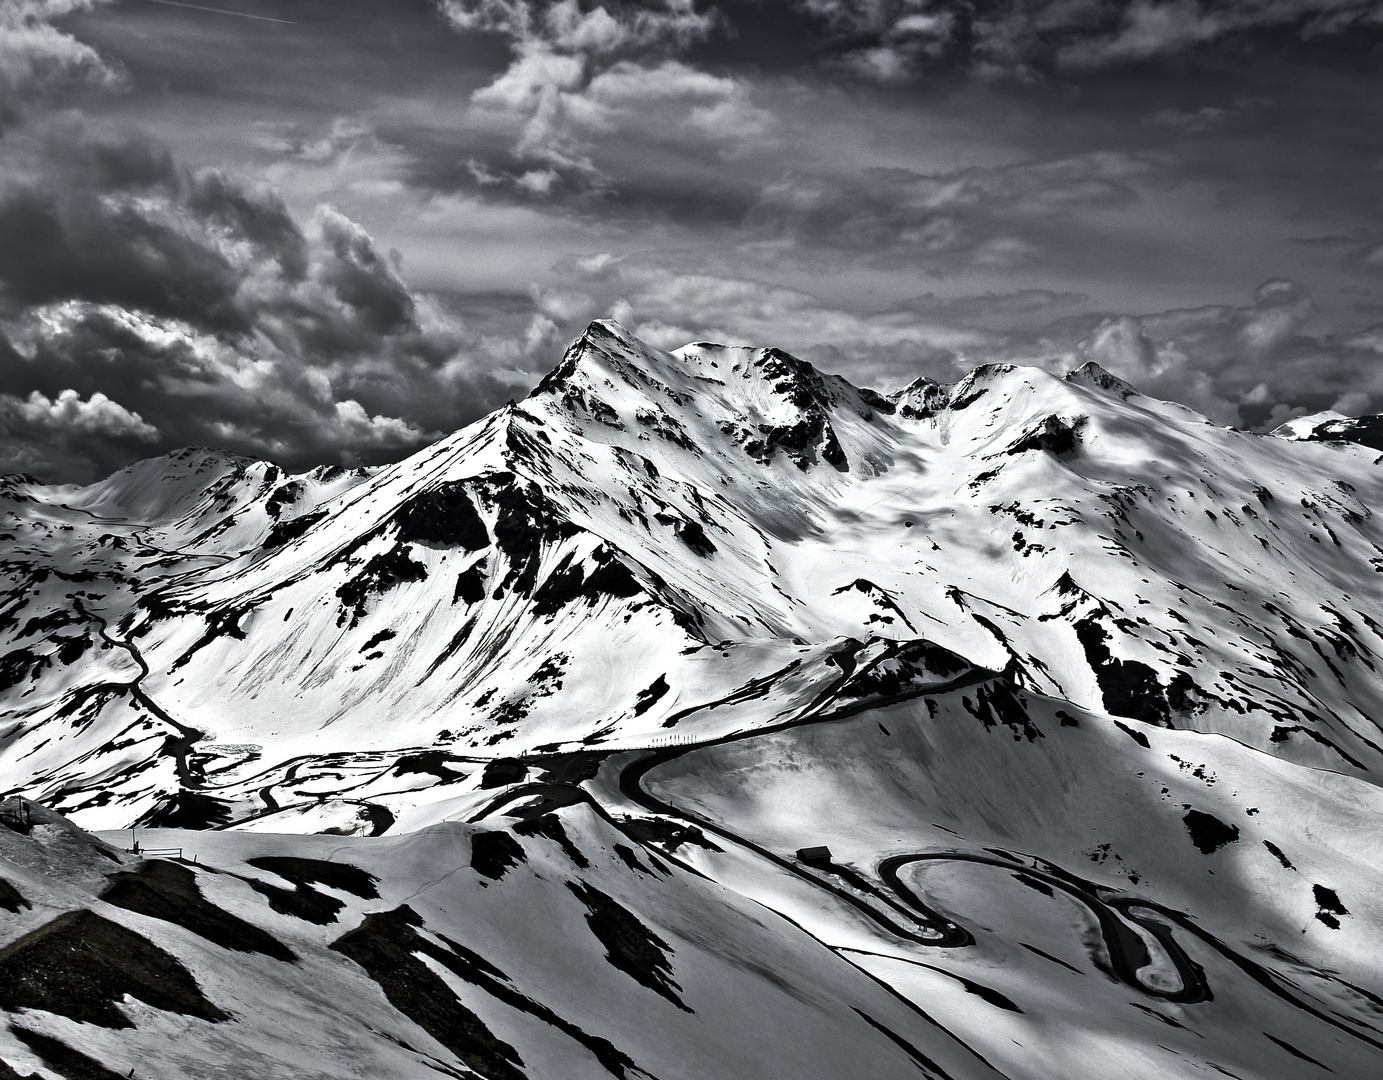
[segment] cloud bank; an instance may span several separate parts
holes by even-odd
[[[298,466],[392,460],[525,391],[591,317],[614,316],[662,347],[707,338],[784,347],[879,390],[1004,359],[1059,373],[1092,358],[1150,392],[1182,401],[1220,422],[1263,428],[1297,411],[1383,409],[1376,172],[1383,153],[1370,48],[1383,42],[1383,3],[1351,0],[994,0],[982,4],[941,0],[438,0],[430,5],[340,5],[298,0],[291,25],[212,17],[188,8],[78,0],[0,0],[0,469],[87,480],[140,456],[186,444],[212,444]]]
[[[43,474],[94,475],[137,442],[141,450],[207,443],[300,466],[324,460],[372,460],[412,449],[492,408],[513,391],[491,373],[495,361],[460,321],[404,283],[393,263],[362,227],[326,204],[299,221],[272,186],[219,170],[185,168],[164,146],[144,135],[92,129],[69,115],[29,134],[27,167],[0,186],[0,321],[8,358],[0,369],[4,453],[10,467]]]

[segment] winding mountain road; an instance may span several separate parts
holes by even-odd
[[[991,866],[1024,876],[1076,899],[1095,918],[1113,975],[1135,991],[1170,1004],[1191,1005],[1214,999],[1206,974],[1177,941],[1173,930],[1189,933],[1280,1000],[1373,1047],[1383,1050],[1383,1042],[1308,1002],[1283,978],[1244,956],[1196,924],[1192,916],[1138,896],[1109,896],[1109,890],[1037,857],[950,850],[910,852],[888,856],[877,865],[878,886],[853,869],[825,860],[809,864],[781,855],[723,825],[653,794],[644,784],[653,770],[688,753],[808,725],[833,722],[924,695],[939,695],[1005,677],[1007,673],[975,668],[955,678],[880,698],[870,698],[832,709],[828,707],[856,670],[847,662],[838,678],[807,707],[785,722],[689,744],[652,749],[622,767],[616,780],[621,794],[648,812],[719,837],[849,905],[888,934],[903,941],[930,948],[960,948],[974,944],[973,934],[926,904],[902,876],[907,867],[927,863],[957,862]],[[525,812],[528,817],[575,802],[584,802],[633,841],[643,845],[645,838],[582,787],[567,783],[539,782],[517,785],[502,792],[468,819],[474,823],[523,798],[541,797],[544,801]],[[1153,985],[1139,974],[1152,960],[1146,940],[1130,924],[1140,928],[1162,948],[1180,983],[1174,990]],[[1005,1008],[1014,1007],[999,993],[977,985],[973,991]],[[823,943],[882,986],[889,985],[837,949]],[[898,647],[885,649],[860,671],[896,656]]]

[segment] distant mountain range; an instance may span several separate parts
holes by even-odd
[[[101,956],[133,949],[118,926],[177,963],[196,993],[162,1005],[116,978],[82,1016],[30,986],[0,999],[15,1015],[0,1058],[66,1074],[40,1047],[100,1027],[91,1062],[173,1077],[197,1063],[245,1061],[246,1076],[1289,1077],[1383,1072],[1383,736],[1382,417],[1308,416],[1265,436],[1223,428],[1088,364],[1060,380],[1034,368],[986,364],[951,386],[923,379],[889,396],[855,387],[781,351],[699,343],[663,353],[610,322],[595,322],[531,394],[395,466],[297,474],[214,450],[189,450],[139,463],[85,488],[0,478],[0,791],[40,803],[43,831],[0,828],[0,859],[16,867],[11,931],[0,921],[0,977],[87,939]],[[197,865],[106,851],[132,825]],[[290,1012],[322,1034],[295,1050]]]

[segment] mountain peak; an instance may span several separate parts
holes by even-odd
[[[1333,422],[1348,420],[1348,416],[1333,410],[1324,410],[1318,412],[1293,418],[1270,431],[1269,435],[1280,438],[1296,440],[1309,440],[1315,430],[1322,425]]]
[[[877,410],[892,411],[889,402],[872,392],[861,392],[840,376],[824,375],[811,364],[780,349],[697,342],[669,352],[650,346],[610,319],[591,323],[529,397],[535,407],[588,438],[625,443],[631,450],[657,436],[693,454],[728,437],[753,459],[765,464],[781,454],[802,470],[820,459],[839,469],[848,466],[832,419],[838,406],[863,419]]]
[[[1351,442],[1377,449],[1383,449],[1383,416],[1373,415],[1350,417],[1332,410],[1328,410],[1292,419],[1270,432],[1271,436],[1296,441],[1329,442]]]
[[[1064,380],[1070,383],[1083,385],[1118,394],[1125,399],[1139,394],[1138,390],[1131,384],[1106,370],[1094,361],[1088,361],[1080,367],[1067,373]]]

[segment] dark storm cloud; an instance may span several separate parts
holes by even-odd
[[[67,299],[116,304],[202,325],[246,332],[254,324],[254,313],[239,295],[243,282],[259,265],[269,263],[286,280],[300,279],[306,271],[306,241],[277,195],[266,187],[233,181],[215,169],[195,173],[176,167],[168,150],[144,136],[89,132],[73,117],[48,130],[34,176],[0,187],[0,293],[13,305],[36,305]]]
[[[305,223],[295,219],[273,187],[213,169],[187,169],[149,137],[93,129],[68,116],[30,139],[27,173],[0,188],[0,288],[10,360],[0,368],[0,452],[25,471],[97,473],[127,458],[133,441],[145,451],[201,442],[276,458],[289,465],[399,453],[487,411],[510,393],[475,360],[475,341],[458,321],[408,288],[365,230],[330,207],[319,207]]]
[[[937,63],[955,63],[985,74],[1031,78],[1041,73],[1091,70],[1172,56],[1252,32],[1285,29],[1309,38],[1342,33],[1359,26],[1383,24],[1383,6],[1372,0],[1136,0],[967,0],[956,2],[919,0],[799,0],[800,6],[835,30],[846,44],[842,59],[858,73],[884,82],[904,80]]]
[[[719,5],[680,0],[641,4],[611,0],[598,4],[564,0],[438,0],[438,6],[458,30],[500,34],[527,52],[536,49],[585,57],[618,56],[687,48],[713,38],[740,42],[722,55],[775,65],[783,59],[782,37],[794,44],[798,64],[807,53],[841,56],[861,74],[892,82],[916,73],[920,65],[946,63],[968,66],[984,72],[1029,76],[1043,70],[1083,71],[1165,57],[1252,32],[1284,30],[1305,38],[1322,37],[1383,23],[1383,6],[1375,0],[1063,0],[729,0]]]

